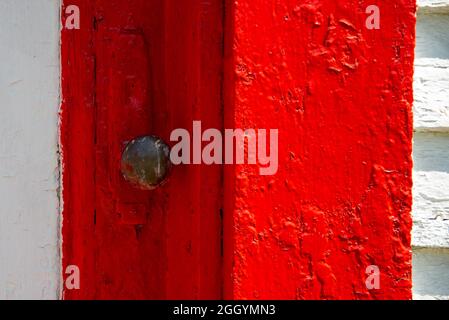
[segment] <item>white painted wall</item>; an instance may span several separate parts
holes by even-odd
[[[59,232],[57,131],[59,99],[59,0],[0,0],[0,299],[54,299],[58,297],[59,285],[59,255],[58,236]]]

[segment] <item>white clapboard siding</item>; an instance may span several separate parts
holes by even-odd
[[[413,235],[413,245],[420,247],[449,247],[449,14],[423,13],[418,13],[417,38],[414,84],[414,125],[415,129],[414,144],[414,185],[413,192],[414,196],[413,213],[414,224]],[[445,1],[425,1],[428,6],[444,8]]]
[[[413,252],[413,293],[414,299],[449,299],[449,118],[449,0],[418,0],[419,8],[418,12],[417,35],[414,87],[414,118],[415,134],[414,138],[413,205],[413,220],[412,243],[414,247]]]

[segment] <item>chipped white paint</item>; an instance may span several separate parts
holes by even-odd
[[[0,197],[0,299],[54,299],[58,297],[59,282],[58,203],[58,170],[57,135],[59,92],[59,0],[0,0],[0,119]]]

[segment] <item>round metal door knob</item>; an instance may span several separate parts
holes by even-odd
[[[144,190],[152,190],[162,185],[167,179],[171,170],[172,165],[170,159],[170,147],[162,140],[155,136],[143,136],[135,139],[129,142],[123,152],[121,160],[121,171],[124,178],[133,185],[138,188]]]

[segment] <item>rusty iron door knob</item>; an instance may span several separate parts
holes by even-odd
[[[122,154],[121,163],[121,171],[124,178],[133,185],[138,188],[144,190],[152,190],[163,184],[166,180],[170,172],[172,165],[170,159],[170,147],[162,140],[155,136],[143,136],[135,139],[129,142]]]

